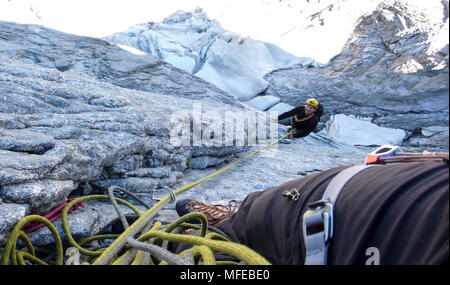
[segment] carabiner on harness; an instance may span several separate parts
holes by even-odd
[[[292,188],[294,189],[284,191],[282,194],[284,197],[287,197],[291,199],[295,202],[296,201],[300,198],[300,194],[298,190],[296,188]]]

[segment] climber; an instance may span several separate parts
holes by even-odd
[[[273,121],[278,121],[282,120],[286,118],[293,117],[293,125],[292,127],[296,130],[291,134],[289,135],[289,139],[305,137],[315,129],[320,120],[320,119],[324,112],[323,106],[319,103],[317,99],[312,98],[307,100],[305,105],[299,106],[291,110],[280,115],[276,118],[272,118]]]
[[[325,264],[335,265],[404,264],[439,264],[448,263],[449,250],[449,166],[448,159],[439,162],[433,161],[388,164],[366,168],[347,179],[331,211],[332,222],[321,226],[317,219],[309,224],[307,234],[304,233],[306,212],[320,205],[329,184],[335,185],[332,179],[349,167],[342,166],[294,180],[266,190],[250,193],[244,200],[237,211],[233,213],[232,207],[218,206],[185,199],[178,202],[176,208],[180,216],[193,211],[200,211],[219,220],[214,226],[225,233],[234,241],[247,246],[259,253],[274,264],[288,264],[303,265],[310,256],[315,257],[316,251],[310,250],[308,255],[306,248],[310,249],[320,243],[320,239],[313,241],[306,247],[305,241],[332,228],[324,256]]]

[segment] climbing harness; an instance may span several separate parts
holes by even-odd
[[[206,264],[230,264],[229,260],[224,262],[215,260],[213,251],[222,252],[235,257],[248,265],[266,265],[270,264],[264,257],[245,246],[231,241],[229,237],[219,230],[209,226],[207,217],[203,213],[195,212],[187,214],[168,225],[164,225],[160,222],[152,223],[158,212],[170,201],[175,202],[176,196],[199,184],[228,170],[247,159],[277,143],[291,134],[289,133],[212,174],[174,191],[167,187],[169,194],[164,197],[151,207],[130,192],[118,186],[113,186],[108,189],[108,195],[92,195],[74,199],[68,202],[62,210],[61,216],[63,229],[67,239],[73,249],[66,252],[69,257],[68,264],[78,264],[78,258],[81,254],[87,257],[87,261],[80,261],[82,265],[130,264],[134,265],[143,264],[168,264],[183,265]],[[74,239],[69,230],[67,215],[70,210],[88,200],[110,200],[114,207],[125,229],[123,233],[119,235],[114,234],[93,236],[85,239],[78,243]],[[47,218],[36,215],[31,215],[24,218],[17,223],[9,235],[2,257],[2,264],[25,265],[29,263],[44,265],[48,264],[36,256],[36,252],[26,234],[22,230],[23,226],[30,222],[42,223],[49,228],[55,240],[56,252],[56,264],[62,265],[64,259],[62,241],[56,228]],[[126,201],[114,196],[114,191],[121,191],[132,197],[149,209],[143,214],[133,205]],[[107,248],[92,250],[82,248],[84,244],[103,239],[115,239]],[[193,244],[193,247],[177,255],[168,250],[167,247],[169,242]],[[139,217],[132,225],[128,225],[127,220],[117,204],[121,204],[129,208]],[[175,232],[181,230],[192,228],[200,230],[200,236],[182,235]],[[22,239],[29,251],[16,250],[18,239]],[[201,226],[187,223],[194,218],[201,221]],[[74,262],[73,257],[77,257]]]
[[[288,131],[292,134],[296,133],[296,129],[295,128],[291,126],[291,127],[288,128]],[[291,125],[293,125],[292,123]]]
[[[333,235],[333,210],[336,202],[342,190],[351,179],[359,173],[369,168],[374,167],[374,165],[358,165],[346,169],[336,175],[328,185],[321,199],[321,200],[308,204],[308,209],[303,216],[303,236],[306,252],[305,265],[323,265],[327,264],[327,252],[329,244]]]
[[[308,120],[314,116],[316,114],[314,113],[313,113],[307,117],[300,119],[299,120],[297,113],[294,117],[295,122],[300,123],[298,122],[302,122]]]
[[[308,210],[304,213],[302,225],[304,243],[306,251],[305,265],[327,265],[327,251],[334,231],[333,214],[333,210],[336,202],[342,190],[345,186],[353,177],[369,168],[389,163],[417,162],[426,161],[448,161],[448,153],[425,152],[421,154],[409,153],[402,153],[399,146],[383,145],[369,154],[366,159],[364,165],[360,165],[347,168],[334,177],[327,187],[321,199],[321,200],[308,204]],[[289,196],[285,192],[283,196]]]

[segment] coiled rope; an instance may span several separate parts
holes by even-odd
[[[203,213],[197,212],[187,214],[165,227],[159,221],[152,225],[152,221],[157,214],[168,202],[173,201],[175,197],[199,184],[228,170],[247,159],[277,143],[281,140],[289,136],[290,132],[284,136],[248,155],[205,177],[168,194],[152,207],[147,204],[128,191],[117,186],[113,186],[108,189],[108,195],[94,195],[77,198],[66,205],[62,212],[62,223],[64,232],[70,245],[89,258],[83,265],[95,265],[118,264],[122,265],[161,264],[187,265],[202,264],[235,264],[229,261],[216,261],[213,251],[225,253],[234,257],[248,265],[266,265],[270,264],[265,258],[246,246],[233,242],[223,233],[213,227],[209,227],[207,218]],[[78,243],[74,239],[70,233],[67,218],[68,211],[74,206],[82,202],[95,199],[100,200],[110,200],[114,207],[125,230],[121,235],[101,235],[90,237]],[[44,217],[36,215],[32,215],[24,218],[17,223],[10,234],[2,256],[2,264],[27,265],[26,259],[29,263],[43,265],[47,263],[36,257],[35,251],[27,236],[21,229],[27,222],[37,222],[42,223],[49,228],[55,240],[56,251],[57,255],[55,264],[63,265],[63,247],[61,239],[54,225]],[[126,201],[114,196],[113,190],[119,190],[132,197],[149,209],[142,215],[135,206]],[[194,246],[177,255],[162,246],[162,241],[169,242],[190,244]],[[109,247],[94,251],[83,248],[83,244],[102,239],[115,239]],[[122,204],[130,209],[139,217],[130,227],[118,204]],[[187,228],[200,229],[200,236],[195,236],[171,233],[180,228]],[[16,247],[18,239],[22,239],[29,251],[17,251]],[[201,220],[201,226],[185,223],[193,219]],[[208,229],[214,231],[206,234]]]

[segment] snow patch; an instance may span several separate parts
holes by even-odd
[[[349,145],[357,146],[380,146],[384,144],[401,145],[403,140],[406,136],[405,130],[381,127],[366,120],[360,120],[353,117],[342,114],[337,114],[332,116],[330,120],[327,124],[326,134],[332,138],[343,142]]]
[[[140,50],[129,46],[118,44],[116,44],[116,45],[124,50],[125,50],[133,54],[138,55],[145,55],[148,54]]]

